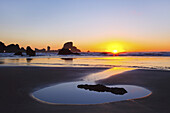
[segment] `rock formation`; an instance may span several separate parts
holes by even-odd
[[[27,46],[26,50],[26,54],[30,56],[35,56],[36,55],[35,51],[32,50],[30,46]]]
[[[73,46],[73,42],[66,42],[63,47],[64,49],[68,49],[72,52],[74,53],[81,52],[78,48],[77,50],[77,47]]]
[[[64,48],[60,50],[59,50],[58,54],[61,55],[69,55],[74,53],[72,52],[68,49],[64,49]]]
[[[114,87],[114,88],[107,87],[103,85],[99,84],[95,85],[90,85],[84,84],[86,85],[79,85],[76,87],[81,88],[87,90],[101,92],[110,92],[117,95],[122,95],[128,92],[123,88]]]
[[[47,50],[49,53],[50,49],[50,46],[47,46]]]
[[[4,43],[0,42],[0,53],[4,53],[6,47]]]
[[[73,42],[66,42],[63,47],[65,49],[71,49],[73,46]]]
[[[82,52],[78,49],[76,48],[78,47],[73,46],[71,49],[72,52],[75,53]]]
[[[14,45],[16,44],[11,44],[7,46],[6,47],[5,52],[10,53],[15,53],[20,51],[20,48],[18,44]]]
[[[78,49],[76,48],[78,47],[73,46],[73,42],[66,42],[63,47],[63,48],[59,50],[58,54],[61,55],[65,55],[74,54],[79,55],[78,51],[79,52],[82,52]]]
[[[73,61],[73,58],[61,58],[62,60],[69,61]]]
[[[27,63],[32,63],[30,62],[34,59],[30,58],[26,58]]]
[[[21,47],[20,52],[25,52],[27,51],[23,48],[25,47]]]

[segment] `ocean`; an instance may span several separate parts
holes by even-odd
[[[109,68],[116,67],[123,67],[139,69],[145,69],[166,70],[170,70],[170,52],[145,52],[127,53],[123,53],[118,55],[120,56],[115,56],[112,54],[97,53],[93,53],[89,52],[91,53],[81,53],[81,55],[57,55],[57,53],[37,53],[37,56],[33,57],[29,57],[25,55],[23,56],[15,56],[14,53],[1,53],[0,56],[0,66],[36,66],[55,67],[105,67]]]

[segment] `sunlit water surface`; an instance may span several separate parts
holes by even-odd
[[[77,85],[82,84],[93,84],[95,83],[81,82],[71,82],[69,83],[64,83],[48,87],[41,89],[32,93],[32,97],[41,102],[47,103],[50,104],[96,104],[112,102],[120,101],[124,100],[140,98],[145,97],[151,94],[151,91],[141,87],[132,85],[121,85],[107,86],[110,87],[119,87],[124,88],[129,92],[123,95],[116,95],[109,92],[98,92],[81,89],[77,88]]]
[[[145,57],[147,56],[140,57],[132,56],[134,57],[122,56],[103,57],[89,57],[69,56],[61,56],[58,58],[35,58],[37,57],[19,58],[0,58],[0,66],[36,66],[55,67],[124,67],[146,69],[153,69],[170,70],[170,57]]]
[[[100,92],[90,91],[86,90],[77,88],[78,83],[79,84],[85,84],[89,83],[90,84],[94,84],[95,81],[102,79],[104,79],[117,74],[136,69],[145,69],[166,70],[170,70],[170,57],[130,57],[124,56],[118,57],[120,56],[106,57],[76,57],[64,56],[66,57],[52,58],[38,58],[34,57],[22,58],[1,58],[0,61],[0,66],[35,66],[56,67],[104,67],[111,68],[102,72],[91,74],[82,78],[83,82],[77,82],[65,83],[52,86],[41,89],[32,93],[31,96],[37,100],[43,102],[53,104],[95,104],[109,102],[121,101],[123,100],[140,98],[145,97],[151,94],[151,91],[148,90],[139,86],[126,85],[122,85],[110,86],[108,87],[121,87],[125,88],[128,92],[127,94],[121,95],[117,95],[110,93],[106,92],[98,93]]]
[[[90,84],[94,85],[96,80],[104,79],[114,75],[128,71],[133,70],[133,68],[121,67],[114,67],[104,71],[96,73],[94,73],[84,77],[82,77],[82,81],[76,82],[72,82],[59,84],[48,87],[43,88],[32,93],[31,96],[35,99],[41,102],[51,104],[96,104],[112,102],[120,101],[124,100],[141,98],[149,96],[151,93],[152,92],[142,87],[131,85],[109,85],[106,87],[116,87],[123,88],[129,92],[123,95],[116,95],[109,92],[98,92],[81,89],[77,88],[77,85],[84,84]]]

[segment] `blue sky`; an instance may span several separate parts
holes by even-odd
[[[67,41],[74,41],[76,45],[85,50],[88,49],[92,49],[98,51],[98,47],[94,47],[91,45],[99,44],[106,41],[107,42],[121,41],[138,44],[139,45],[144,45],[143,50],[168,50],[170,41],[170,1],[168,0],[0,0],[0,40],[8,44],[11,43],[18,43],[22,46],[31,45],[31,46],[41,48],[50,45],[55,49],[61,47],[62,44]]]

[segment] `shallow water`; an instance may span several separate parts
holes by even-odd
[[[170,70],[170,57],[135,57],[137,56],[130,57],[124,56],[98,57],[91,57],[67,56],[63,57],[59,58],[38,58],[34,57],[22,58],[1,58],[0,61],[0,66],[35,66],[56,67],[106,67],[111,68],[102,72],[92,74],[82,78],[83,82],[68,83],[60,84],[53,86],[44,88],[39,90],[35,92],[33,92],[32,96],[36,99],[42,102],[50,103],[69,104],[93,104],[109,102],[120,101],[130,99],[140,98],[145,97],[151,94],[151,91],[148,90],[139,86],[123,85],[115,86],[118,87],[122,87],[129,91],[128,92],[128,93],[124,95],[116,95],[109,93],[103,92],[105,93],[94,92],[86,90],[80,89],[78,89],[76,85],[84,83],[86,84],[90,81],[90,84],[94,84],[94,81],[107,78],[124,72],[136,69],[145,69],[166,70]]]
[[[76,56],[59,56],[62,58],[35,58],[37,57],[25,58],[2,58],[0,60],[0,66],[36,66],[55,67],[124,67],[140,69],[151,69],[166,70],[170,70],[170,57],[145,57],[147,56],[140,57],[132,56],[134,57],[122,56],[117,56],[105,57],[97,56],[99,57]]]
[[[38,101],[50,104],[96,104],[112,102],[120,101],[124,100],[140,98],[148,96],[152,93],[148,90],[142,87],[131,85],[118,85],[106,86],[109,87],[115,87],[124,88],[128,93],[123,94],[125,95],[116,95],[109,92],[99,92],[91,91],[83,89],[77,88],[77,85],[84,84],[95,84],[95,81],[107,78],[114,75],[128,71],[133,70],[133,68],[121,67],[114,67],[101,72],[91,74],[82,78],[83,81],[78,82],[74,82],[64,83],[48,87],[46,87],[32,93],[32,97]]]
[[[112,68],[111,68],[101,72],[91,74],[82,78],[85,82],[86,81],[92,82],[107,78],[108,78],[115,75],[126,72],[126,71],[130,71],[135,69],[134,68],[120,67],[114,67]]]
[[[116,95],[109,92],[98,92],[86,90],[78,88],[77,89],[77,85],[82,84],[94,84],[96,83],[91,83],[85,82],[81,81],[83,82],[74,82],[64,83],[48,87],[41,89],[32,93],[32,96],[39,101],[51,104],[98,104],[103,103],[120,101],[124,100],[140,98],[145,97],[151,94],[151,91],[148,90],[142,87],[131,85],[117,85],[107,86],[110,87],[116,87],[125,88],[126,91],[129,92],[123,95]]]

